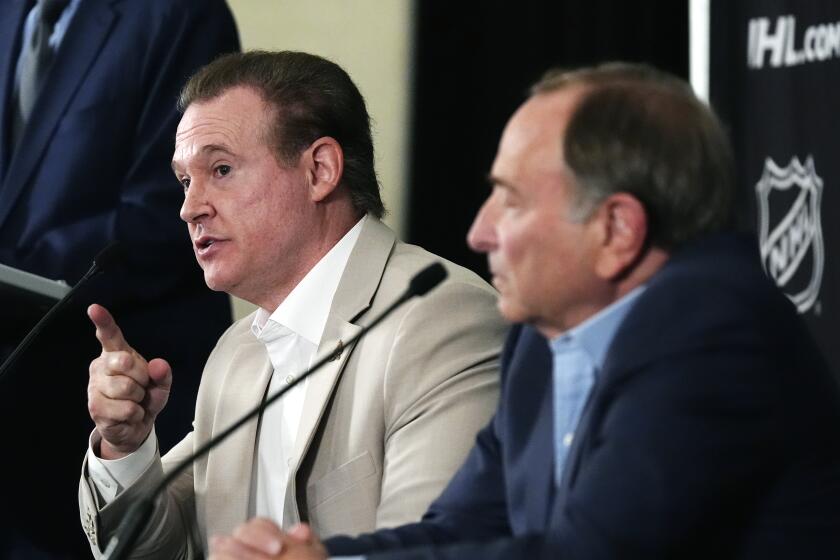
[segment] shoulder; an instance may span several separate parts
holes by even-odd
[[[680,363],[683,370],[695,371],[701,379],[753,372],[761,375],[766,385],[780,382],[805,366],[819,376],[824,373],[819,354],[803,321],[792,304],[765,274],[761,266],[755,241],[750,237],[728,234],[711,237],[680,250],[651,280],[620,326],[610,346],[608,361],[619,372],[665,364]]]
[[[733,234],[722,234],[698,241],[678,251],[652,279],[629,313],[618,334],[629,336],[634,329],[637,335],[651,335],[650,329],[654,329],[663,342],[676,342],[678,338],[695,337],[701,333],[737,324],[764,331],[771,322],[785,323],[785,328],[792,327],[800,322],[792,305],[765,275],[760,263],[757,247],[752,238]]]
[[[467,287],[480,291],[492,297],[496,295],[495,290],[484,280],[475,273],[466,268],[432,253],[418,246],[397,241],[387,264],[383,276],[383,283],[390,282],[407,285],[411,278],[421,270],[436,262],[442,264],[447,272],[447,277],[442,284],[450,286],[456,285]]]
[[[501,337],[505,327],[496,306],[496,292],[489,284],[472,271],[413,245],[397,242],[384,268],[381,281],[374,300],[376,308],[397,298],[406,288],[417,273],[434,263],[442,263],[447,273],[444,281],[427,294],[408,303],[400,314],[403,318],[402,323],[404,327],[413,326],[422,331],[437,329],[451,331],[471,328],[481,332],[490,332],[497,345],[501,345]]]
[[[496,292],[487,282],[471,271],[417,246],[397,241],[394,232],[376,219],[369,219],[364,228],[345,270],[336,298],[347,299],[361,299],[360,293],[370,293],[368,316],[373,316],[402,296],[416,274],[434,263],[442,264],[447,273],[446,278],[426,295],[413,299],[392,315],[391,324],[397,317],[426,315],[440,323],[463,311],[474,315],[477,321],[484,318],[494,323],[501,323],[501,317],[496,308]]]

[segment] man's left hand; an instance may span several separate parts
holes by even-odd
[[[325,560],[329,557],[326,549],[314,534],[308,525],[298,525],[285,534],[273,521],[262,518],[254,518],[236,528],[231,536],[218,536],[211,538],[210,544],[211,552],[209,560]]]

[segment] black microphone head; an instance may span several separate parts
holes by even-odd
[[[113,267],[116,264],[123,260],[124,256],[124,253],[122,245],[119,241],[112,241],[95,256],[93,263],[93,267],[98,273]]]
[[[419,272],[412,278],[409,284],[408,293],[412,295],[420,296],[424,295],[438,285],[447,277],[448,273],[441,263],[437,262],[430,265]]]

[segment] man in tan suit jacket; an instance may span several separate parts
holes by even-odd
[[[375,177],[368,119],[363,100],[345,72],[331,62],[303,53],[253,53],[229,55],[204,68],[185,86],[180,103],[186,109],[177,134],[173,168],[186,193],[181,216],[187,222],[208,286],[253,302],[261,309],[233,325],[222,337],[207,362],[198,397],[194,430],[161,460],[155,448],[153,422],[165,404],[173,375],[165,360],[146,361],[131,348],[106,310],[95,305],[89,311],[104,352],[91,365],[88,406],[96,425],[82,475],[79,494],[82,523],[98,557],[131,503],[161,480],[164,472],[263,399],[282,373],[271,346],[256,335],[292,300],[317,316],[319,305],[331,300],[308,363],[333,351],[339,341],[346,341],[402,293],[412,275],[438,258],[422,249],[398,242],[393,232],[377,219],[383,212]],[[190,558],[206,554],[209,536],[228,533],[270,501],[278,503],[280,520],[285,527],[307,520],[322,534],[357,533],[417,520],[464,459],[476,432],[491,416],[497,396],[497,358],[503,332],[492,288],[471,272],[448,262],[449,279],[429,294],[402,307],[357,344],[345,346],[337,358],[307,380],[295,406],[290,393],[278,402],[290,423],[272,423],[266,417],[249,423],[170,485],[138,543],[137,558]],[[264,438],[296,424],[290,446],[279,454],[289,479],[279,482],[285,496],[260,495],[279,459]],[[324,267],[338,274],[323,276]]]

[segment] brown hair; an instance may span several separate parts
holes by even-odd
[[[710,109],[698,99],[684,81],[646,65],[610,63],[601,66],[566,72],[555,70],[549,72],[532,88],[531,95],[541,95],[573,85],[584,85],[584,91],[566,129],[563,147],[566,164],[575,175],[577,186],[577,208],[581,215],[588,216],[604,198],[615,192],[626,192],[636,197],[645,207],[649,224],[648,241],[657,246],[669,249],[707,233],[723,229],[731,224],[735,184],[733,158],[730,143],[719,121]]]

